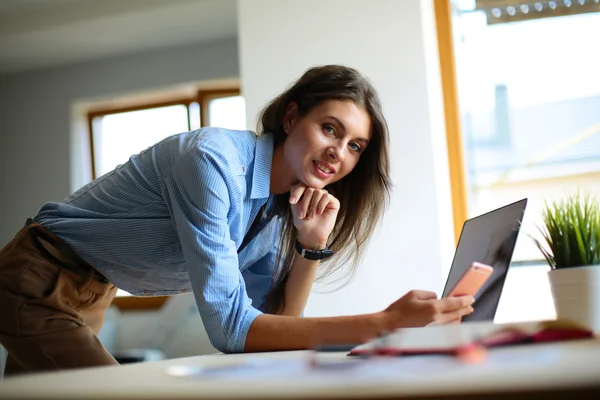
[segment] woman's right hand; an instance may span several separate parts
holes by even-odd
[[[439,300],[434,292],[416,290],[412,290],[391,305],[383,312],[389,325],[391,330],[406,327],[423,327],[433,322],[438,325],[460,322],[462,317],[471,313],[475,310],[471,307],[475,299],[471,296],[447,297]]]

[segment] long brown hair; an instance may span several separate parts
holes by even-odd
[[[287,137],[283,128],[283,120],[286,108],[292,102],[297,103],[299,118],[307,115],[314,107],[327,100],[351,101],[368,112],[371,120],[372,136],[369,145],[361,155],[356,167],[344,178],[325,188],[340,201],[340,208],[335,226],[330,237],[329,248],[334,251],[334,256],[327,260],[327,268],[320,272],[319,278],[330,276],[344,265],[349,265],[346,283],[354,276],[357,266],[363,255],[368,241],[389,202],[391,183],[389,175],[388,128],[377,93],[370,83],[355,69],[338,65],[328,65],[309,69],[286,91],[270,102],[260,113],[257,134],[270,133],[274,135],[275,146],[281,146]],[[277,312],[283,310],[285,303],[285,287],[295,254],[295,243],[297,236],[289,203],[289,192],[275,196],[275,212],[282,216],[280,247],[271,288],[267,295],[264,308],[268,312]]]

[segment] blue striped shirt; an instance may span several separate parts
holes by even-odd
[[[279,241],[280,218],[273,218],[263,211],[257,220],[258,224],[249,232],[262,206],[268,210],[270,195],[270,175],[274,144],[272,135],[257,136],[253,132],[205,128],[201,130],[174,135],[131,157],[129,161],[83,187],[63,201],[45,204],[34,219],[65,240],[86,260],[118,287],[138,296],[171,295],[193,290],[206,331],[214,347],[225,352],[240,352],[244,350],[247,332],[252,322],[259,314],[270,285]]]

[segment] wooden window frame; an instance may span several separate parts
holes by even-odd
[[[168,296],[137,297],[131,296],[124,296],[122,297],[115,297],[111,304],[113,306],[117,307],[121,311],[151,311],[156,310],[161,308],[168,299]]]
[[[236,96],[240,95],[240,89],[224,89],[222,90],[211,90],[213,91],[199,90],[197,93],[195,100],[200,106],[200,126],[210,126],[209,111],[209,107],[210,101],[215,99]]]
[[[92,179],[97,179],[95,164],[93,123],[95,118],[113,114],[136,111],[178,105],[186,105],[188,116],[188,129],[191,129],[191,118],[189,108],[192,103],[198,103],[200,110],[200,127],[210,126],[209,113],[210,100],[240,95],[240,89],[238,88],[207,90],[198,90],[195,96],[177,98],[169,100],[149,102],[141,102],[137,104],[129,106],[92,109],[87,115],[91,162]],[[139,297],[131,296],[126,296],[122,297],[116,297],[111,304],[122,311],[150,311],[160,309],[168,299],[168,296]]]
[[[183,98],[167,101],[163,101],[139,104],[132,106],[94,110],[88,113],[87,120],[88,118],[88,126],[90,150],[91,169],[92,175],[92,180],[97,178],[95,160],[95,154],[94,135],[93,122],[95,118],[102,117],[113,114],[145,110],[155,108],[182,105],[186,106],[188,117],[188,130],[190,127],[190,122],[189,107],[195,100],[191,98]]]
[[[88,112],[87,117],[89,137],[92,180],[97,178],[96,172],[93,123],[95,118],[113,114],[145,110],[155,108],[182,105],[186,106],[188,117],[188,129],[191,129],[191,117],[189,112],[189,108],[192,103],[198,103],[200,107],[200,127],[210,126],[209,113],[209,105],[211,100],[240,95],[240,87],[230,89],[198,90],[195,96],[189,97],[183,97],[169,100],[139,103],[135,105],[130,106],[106,108],[95,109]]]
[[[457,245],[464,223],[468,217],[468,210],[464,156],[463,152],[458,95],[452,24],[452,17],[450,0],[434,0],[434,6],[436,22],[441,79],[443,96],[449,166],[452,206],[455,241]]]

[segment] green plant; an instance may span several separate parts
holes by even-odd
[[[542,234],[547,248],[538,240],[530,236],[544,256],[551,268],[556,269],[600,264],[600,205],[595,197],[588,194],[582,196],[578,193],[569,195],[565,199],[551,203],[545,202],[542,212],[543,226],[538,228]]]

